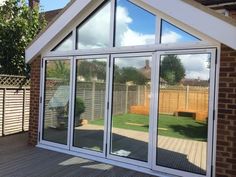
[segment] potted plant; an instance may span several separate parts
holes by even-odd
[[[80,124],[80,115],[85,112],[85,107],[84,103],[82,99],[78,97],[76,97],[75,112],[75,117],[74,115],[75,119],[75,126],[79,126]]]

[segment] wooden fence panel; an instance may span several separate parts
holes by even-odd
[[[23,131],[27,131],[29,126],[29,120],[30,90],[28,89],[22,89],[12,88],[6,87],[8,88],[0,88],[0,136],[14,134],[14,133],[18,133]]]
[[[3,126],[2,127],[3,121],[3,90],[0,89],[0,136],[2,136]]]

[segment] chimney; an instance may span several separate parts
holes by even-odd
[[[39,4],[40,0],[29,0],[29,7],[33,8],[38,7],[39,7]]]

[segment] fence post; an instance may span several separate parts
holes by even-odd
[[[125,99],[125,114],[129,113],[128,112],[128,95],[129,89],[129,85],[126,84],[126,87],[125,96],[126,94]]]
[[[4,132],[5,126],[5,109],[6,105],[5,107],[6,101],[6,88],[4,88],[3,91],[3,104],[2,109],[3,107],[2,114],[2,136],[6,135],[5,134],[5,130]]]
[[[187,85],[186,88],[186,93],[185,100],[186,98],[185,103],[185,110],[188,110],[189,106],[189,85]]]
[[[138,85],[137,88],[138,88],[137,93],[137,100],[138,98],[137,104],[140,105],[140,87],[142,86]]]
[[[94,115],[95,109],[94,111],[95,107],[95,89],[96,85],[95,87],[95,81],[93,81],[92,84],[92,112],[91,119],[94,120]]]
[[[25,108],[26,102],[25,104],[26,100],[26,90],[24,87],[23,92],[23,104],[22,117],[22,132],[26,131],[24,130],[25,120]]]

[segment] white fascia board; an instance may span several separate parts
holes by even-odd
[[[212,38],[234,49],[236,49],[236,26],[233,25],[229,23],[205,12],[200,9],[189,4],[181,0],[140,0],[144,3],[160,11],[165,14],[174,18],[187,25]]]
[[[25,54],[25,62],[28,63],[29,63],[31,59],[33,59],[36,55],[40,53],[40,52],[54,37],[70,23],[76,16],[79,13],[93,0],[77,0],[57,19],[36,41],[34,41],[30,47],[26,49]]]

